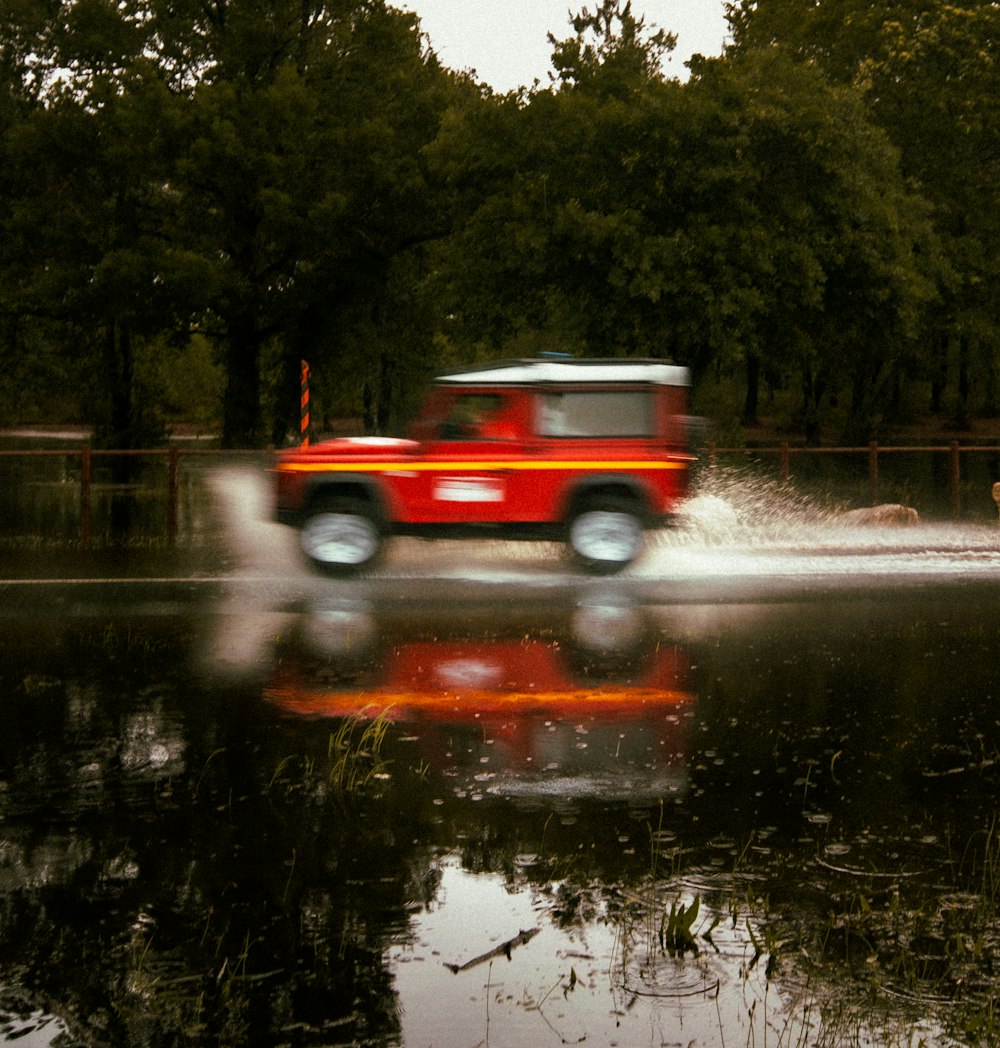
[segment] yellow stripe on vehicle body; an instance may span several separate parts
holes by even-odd
[[[496,461],[482,462],[471,461],[402,463],[397,461],[382,463],[354,463],[341,461],[320,463],[281,463],[275,468],[279,471],[300,473],[323,472],[407,472],[430,471],[462,472],[471,471],[556,470],[666,470],[687,469],[689,461],[660,461],[650,460],[630,461],[614,460],[610,461],[590,460],[552,461],[527,460],[523,461],[500,462]]]

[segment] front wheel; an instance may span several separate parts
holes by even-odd
[[[350,499],[337,499],[323,503],[310,512],[303,523],[300,534],[301,549],[316,568],[328,574],[347,574],[372,563],[380,553],[382,536],[377,523],[364,502]]]
[[[625,499],[594,499],[576,511],[570,520],[567,541],[574,558],[586,571],[595,574],[611,574],[623,569],[641,554],[644,543],[644,525],[637,506]]]

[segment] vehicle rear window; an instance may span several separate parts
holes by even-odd
[[[546,393],[542,395],[539,428],[539,435],[555,437],[653,437],[653,405],[651,392],[647,390],[625,391],[603,391],[578,391]]]

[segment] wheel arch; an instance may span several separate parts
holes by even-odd
[[[585,505],[596,499],[609,498],[626,501],[634,504],[639,516],[646,522],[652,514],[652,502],[650,494],[640,480],[630,474],[602,474],[583,478],[576,482],[566,496],[564,502],[562,516],[568,520]]]
[[[319,506],[332,499],[353,499],[363,503],[370,507],[374,519],[383,526],[389,522],[389,510],[383,493],[377,484],[369,475],[345,473],[330,476],[319,475],[312,480],[303,504],[302,517],[306,517]]]

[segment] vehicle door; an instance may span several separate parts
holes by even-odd
[[[424,443],[417,484],[420,494],[414,519],[423,522],[446,523],[500,523],[518,519],[516,501],[521,472],[517,463],[524,458],[524,415],[527,409],[523,396],[512,390],[482,391],[457,391],[444,402],[440,424]]]

